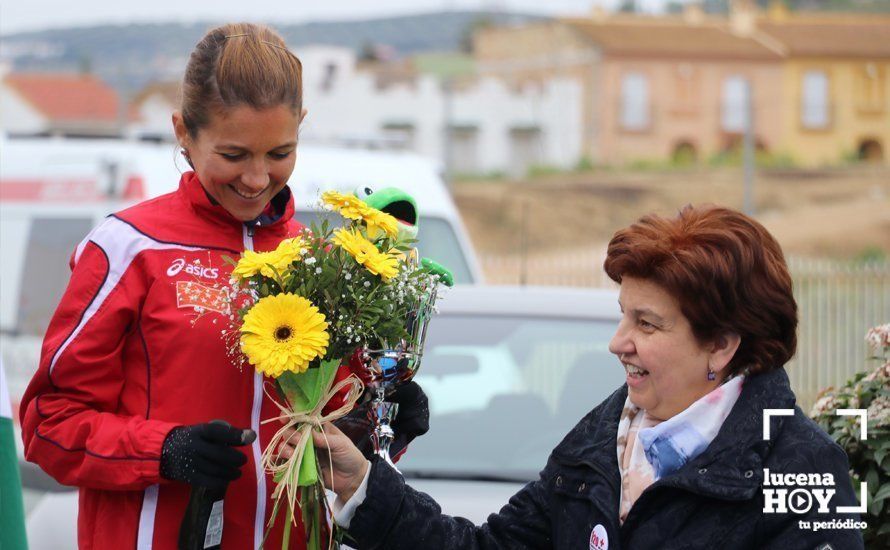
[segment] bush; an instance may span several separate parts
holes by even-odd
[[[589,172],[595,169],[595,166],[593,162],[590,157],[585,155],[579,158],[579,159],[575,165],[574,170],[576,172]]]
[[[878,246],[871,245],[864,248],[856,255],[853,261],[857,264],[866,264],[883,262],[887,260],[887,256],[884,250]]]
[[[854,488],[858,491],[861,481],[867,482],[868,494],[860,498],[867,498],[867,512],[862,519],[868,522],[868,526],[863,532],[866,548],[890,548],[890,463],[890,323],[869,330],[866,339],[876,354],[871,359],[878,362],[877,368],[858,373],[840,389],[827,388],[821,394],[809,415],[836,441],[844,448],[849,458]],[[867,440],[860,440],[859,416],[836,416],[835,410],[846,409],[867,409]]]

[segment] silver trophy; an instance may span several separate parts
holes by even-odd
[[[387,397],[398,385],[411,381],[420,366],[428,325],[434,309],[438,288],[436,283],[432,282],[428,291],[419,299],[406,320],[406,331],[409,338],[401,340],[393,346],[386,346],[381,349],[366,349],[361,352],[360,361],[366,386],[372,390],[373,397],[369,407],[368,416],[373,428],[371,439],[375,454],[393,466],[389,450],[394,437],[392,423],[398,412],[398,404],[387,401]]]

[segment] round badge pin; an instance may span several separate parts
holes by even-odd
[[[589,543],[589,550],[608,550],[608,536],[605,527],[601,524],[597,524],[591,532]]]

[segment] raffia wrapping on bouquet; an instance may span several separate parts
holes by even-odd
[[[318,430],[324,435],[321,425],[340,419],[352,410],[364,391],[364,385],[360,379],[353,374],[345,379],[334,385],[319,399],[316,405],[309,411],[295,411],[290,406],[281,404],[266,392],[269,397],[282,412],[280,416],[263,421],[263,424],[274,422],[284,422],[283,426],[276,432],[263,452],[261,460],[264,469],[272,475],[274,480],[280,480],[271,496],[276,502],[282,497],[282,493],[286,492],[290,524],[296,524],[295,513],[299,487],[297,481],[307,448],[312,441],[311,430]],[[277,448],[285,440],[289,441],[294,437],[298,437],[294,452],[288,459],[282,462],[278,458]],[[343,403],[339,408],[324,415],[322,411],[331,399],[345,387],[349,388]],[[296,433],[288,438],[286,434],[291,429],[296,429]],[[275,513],[270,521],[274,520]]]

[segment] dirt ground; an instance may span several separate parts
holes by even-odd
[[[634,172],[601,171],[578,174],[566,174],[516,181],[465,181],[454,184],[454,196],[480,257],[516,255],[525,248],[529,257],[567,253],[578,250],[603,249],[615,231],[631,223],[645,213],[654,212],[670,215],[686,204],[715,203],[741,209],[743,205],[743,177],[740,169],[699,169],[686,171]],[[857,167],[844,169],[806,170],[761,170],[756,174],[754,188],[756,216],[776,237],[788,255],[840,259],[855,259],[865,256],[890,258],[890,168]]]

